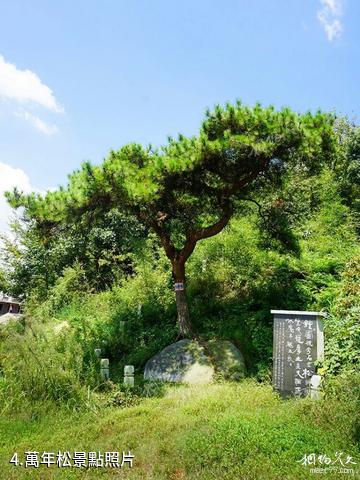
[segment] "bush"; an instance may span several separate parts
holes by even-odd
[[[321,411],[321,423],[331,431],[336,431],[340,438],[347,439],[352,439],[353,443],[360,445],[360,374],[359,370],[356,372],[344,372],[335,377],[332,377],[327,380],[324,390],[325,395],[323,400],[318,407]]]
[[[70,408],[80,408],[87,402],[87,392],[84,386],[82,364],[83,353],[80,345],[69,331],[64,332],[56,335],[53,330],[46,331],[43,325],[33,325],[28,321],[23,332],[19,332],[15,327],[10,325],[1,331],[0,342],[0,404],[4,406],[5,410],[13,410],[22,409],[26,406],[32,406],[38,402],[50,402]]]
[[[325,335],[326,333],[324,372],[331,374],[335,374],[345,370],[349,372],[360,372],[360,255],[353,258],[347,265],[343,273],[341,282],[338,289],[338,294],[331,310],[331,314],[325,325]]]

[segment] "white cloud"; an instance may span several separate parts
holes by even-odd
[[[50,125],[45,122],[38,117],[39,116],[34,115],[29,112],[25,111],[19,111],[14,113],[16,116],[23,119],[27,121],[35,128],[40,132],[46,135],[52,135],[58,132],[58,129],[56,125]]]
[[[321,0],[321,4],[322,3],[324,7],[328,8],[331,14],[336,15],[341,15],[342,13],[342,0]]]
[[[320,0],[321,6],[317,13],[317,17],[323,27],[329,41],[331,42],[335,39],[340,37],[342,33],[343,29],[343,25],[341,19],[343,12],[343,0]]]
[[[8,204],[4,196],[4,192],[11,190],[15,187],[26,193],[37,190],[32,187],[28,175],[22,170],[18,168],[14,168],[4,163],[0,162],[0,233],[8,233],[9,230],[8,225],[10,219],[13,214],[13,210]]]
[[[37,74],[30,70],[20,70],[13,64],[6,61],[2,55],[0,55],[0,98],[23,105],[27,105],[27,107],[42,107],[55,113],[63,113],[64,109],[57,101],[51,89],[41,81]],[[40,132],[46,135],[51,135],[57,132],[58,128],[54,125],[50,125],[29,111],[22,110],[13,112],[15,115],[27,121]]]
[[[37,74],[29,70],[20,70],[15,65],[5,61],[4,57],[0,55],[0,98],[12,100],[22,104],[29,103],[39,105],[54,112],[60,113],[64,111],[63,107],[58,103],[51,89],[41,81]]]

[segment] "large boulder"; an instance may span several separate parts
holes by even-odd
[[[212,379],[215,372],[214,368],[209,359],[205,354],[203,348],[198,342],[191,340],[183,339],[166,347],[159,353],[150,359],[145,365],[144,376],[145,380],[152,380],[174,382],[181,382],[194,384],[205,383],[209,383]]]
[[[246,369],[243,357],[240,351],[229,341],[225,341],[213,340],[202,345],[198,341],[192,340],[184,339],[170,345],[165,348],[146,363],[144,373],[144,379],[155,381],[164,381],[182,383],[198,384],[211,382],[217,374],[225,378],[236,380],[242,378],[245,374]]]
[[[246,368],[244,358],[240,351],[232,342],[225,340],[212,340],[206,343],[206,347],[207,351],[210,356],[213,363],[216,367],[216,371],[218,375],[226,379],[233,380],[239,380],[245,376],[246,372]]]

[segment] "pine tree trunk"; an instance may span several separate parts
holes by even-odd
[[[174,260],[173,265],[173,273],[176,286],[175,292],[176,298],[178,327],[180,336],[184,338],[190,338],[194,337],[192,326],[190,320],[188,305],[186,296],[185,281],[185,263],[181,258]]]
[[[182,337],[194,337],[193,329],[190,321],[185,286],[185,263],[192,253],[198,241],[215,235],[221,231],[228,223],[233,211],[231,203],[228,201],[224,206],[223,215],[218,221],[211,225],[188,233],[186,236],[186,241],[182,249],[178,250],[173,244],[169,234],[164,227],[164,223],[168,215],[163,212],[157,212],[156,220],[151,222],[151,226],[159,236],[161,242],[167,256],[171,262],[175,284],[175,291],[177,308],[179,332]]]
[[[186,293],[185,289],[181,291],[176,291],[176,300],[178,320],[178,326],[181,337],[186,338],[190,338],[194,337],[191,324],[189,316],[188,303],[187,305]]]

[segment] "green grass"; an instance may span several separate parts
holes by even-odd
[[[360,464],[360,450],[346,425],[347,417],[343,418],[343,428],[336,428],[336,424],[332,424],[331,405],[306,399],[282,401],[272,391],[270,386],[257,384],[251,381],[245,381],[239,384],[226,383],[195,387],[168,388],[164,397],[146,399],[136,406],[123,409],[111,407],[96,413],[39,410],[34,419],[34,413],[0,418],[0,476],[1,480],[24,479],[88,479],[99,478],[154,479],[158,480],[165,479],[245,479],[252,480],[291,479],[298,480],[318,477],[298,462],[306,453],[324,454],[335,459],[335,452],[340,451],[353,456]],[[17,451],[22,462],[25,451],[121,451],[130,449],[135,456],[133,468],[114,469],[104,468],[85,470],[41,466],[38,470],[8,464],[13,453]],[[323,475],[326,479],[345,478],[360,478],[360,466],[354,465],[355,475]]]

